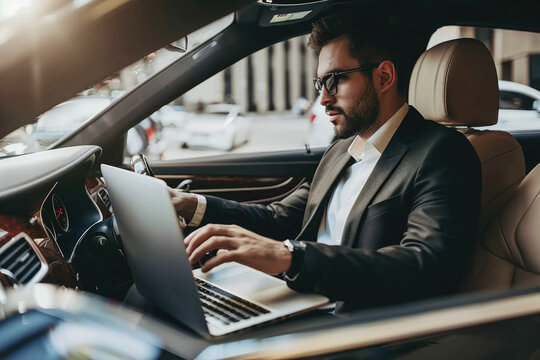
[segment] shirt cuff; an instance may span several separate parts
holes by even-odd
[[[196,209],[194,214],[191,220],[186,226],[193,227],[199,226],[204,216],[206,209],[207,202],[205,197],[201,195],[196,194],[192,194],[196,196],[198,201]]]

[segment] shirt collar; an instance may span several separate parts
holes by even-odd
[[[369,138],[363,144],[361,140],[357,135],[348,149],[349,154],[357,161],[361,160],[365,152],[374,149],[380,154],[382,154],[401,123],[409,110],[409,105],[405,103]]]

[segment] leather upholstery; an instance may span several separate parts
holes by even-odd
[[[409,103],[417,108],[420,113],[427,119],[451,126],[484,126],[496,124],[498,115],[498,86],[495,66],[489,50],[477,39],[458,39],[442,43],[424,52],[415,65],[409,86]],[[482,206],[478,229],[479,234],[507,200],[525,176],[525,164],[522,150],[518,142],[508,133],[501,131],[484,131],[466,128],[461,130],[465,134],[476,150],[482,166]]]
[[[490,52],[481,42],[475,39],[458,39],[442,43],[424,52],[417,61],[412,73],[409,88],[409,103],[419,110],[424,117],[445,125],[458,126],[486,126],[496,124],[498,115],[498,87],[496,69]]]
[[[524,156],[521,147],[515,138],[506,132],[500,131],[495,131],[468,129],[463,131],[475,149],[481,162],[482,176],[481,212],[478,227],[480,233],[499,210],[508,200],[525,176],[525,165]]]
[[[538,222],[540,218],[540,165],[537,165],[526,177],[500,212],[490,223],[487,227],[482,241],[479,245],[473,263],[473,267],[465,286],[465,290],[496,289],[507,289],[513,286],[540,285],[540,228]]]
[[[465,290],[498,289],[502,290],[521,285],[540,284],[540,228],[537,222],[540,218],[540,164],[525,179],[525,168],[524,157],[520,145],[510,134],[500,131],[484,131],[467,128],[462,130],[476,150],[482,166],[482,206],[478,229],[481,239],[477,245],[471,268],[465,283]],[[440,44],[426,51],[417,62],[412,75],[408,100],[428,119],[450,126],[479,126],[495,124],[498,116],[498,97],[497,78],[493,61],[489,52],[482,43],[473,39],[459,39]]]

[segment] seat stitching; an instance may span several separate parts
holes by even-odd
[[[417,102],[418,102],[417,100],[418,96],[417,95],[418,91],[417,90],[419,86],[418,87],[419,79],[419,75],[420,71],[419,69],[414,80],[414,101]],[[418,67],[420,69],[422,68],[422,64],[424,63],[426,55],[424,53],[420,58],[420,63]]]
[[[521,177],[521,178],[514,182],[497,193],[496,196],[493,197],[487,201],[486,202],[483,207],[483,208],[501,196],[503,192],[509,189],[515,185],[521,183],[524,177]],[[503,203],[501,206],[504,205]],[[509,200],[508,198],[507,202]]]
[[[469,283],[464,285],[466,290],[469,287],[473,287],[472,285],[477,281],[480,276],[480,275],[486,266],[488,261],[487,257],[482,263],[480,266],[480,267]],[[492,254],[496,257],[498,257],[497,255],[492,253],[489,249],[486,248],[484,244],[480,244],[480,248],[481,246],[484,250],[490,254]]]
[[[528,212],[534,203],[539,197],[540,193],[540,191],[537,192],[537,193],[529,204],[523,215],[515,228],[515,231],[514,236],[517,240],[517,230],[520,226],[525,216]],[[520,254],[521,262],[525,265],[524,259],[522,258],[521,253],[522,252],[518,242],[516,240],[516,246],[518,249]]]
[[[494,159],[499,156],[508,154],[509,153],[516,151],[520,149],[520,145],[502,153],[499,153],[486,160],[482,162],[482,165],[487,163],[488,162],[492,161]]]
[[[507,253],[509,254],[511,261],[512,261],[514,257],[509,247],[509,245],[507,242],[506,236],[505,235],[502,229],[501,218],[499,217],[497,217],[497,223],[499,230],[500,233],[503,240],[503,244],[505,245]]]
[[[448,75],[454,58],[457,51],[457,49],[461,44],[462,43],[458,43],[453,47],[452,52],[449,57],[449,60],[448,65],[445,70],[444,79],[443,96],[444,100],[443,105],[444,103],[444,114],[445,112],[447,118],[451,121],[449,112],[448,111],[447,97],[448,81],[449,77]]]
[[[495,253],[484,245],[482,245],[485,250],[491,255],[501,260],[510,264],[515,268],[518,268],[524,271],[535,274],[536,275],[540,275],[535,272],[529,270],[521,266],[515,264],[502,257]]]

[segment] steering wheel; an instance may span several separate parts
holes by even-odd
[[[141,152],[132,156],[130,163],[130,167],[132,171],[139,174],[146,175],[153,177],[155,176],[146,158]],[[192,179],[185,179],[176,186],[176,189],[185,192],[189,192],[193,181]]]
[[[146,158],[142,153],[137,153],[139,154],[136,154],[131,157],[130,166],[131,170],[138,174],[147,175],[152,177],[156,177],[155,176]]]

